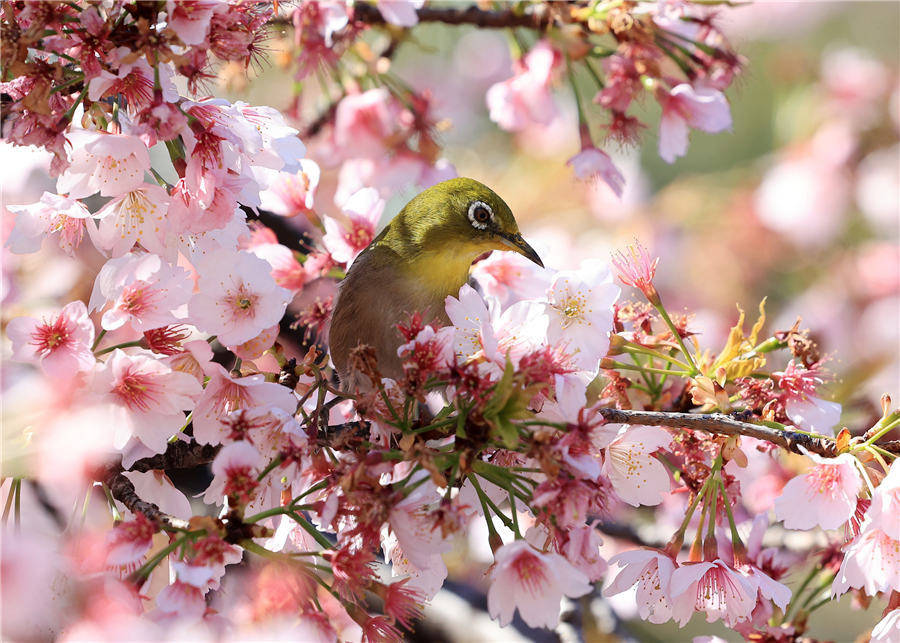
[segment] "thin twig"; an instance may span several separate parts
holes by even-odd
[[[133,484],[118,467],[110,467],[107,471],[103,481],[107,484],[113,497],[134,513],[142,513],[148,519],[165,528],[180,530],[189,530],[189,522],[162,512],[157,505],[143,500],[139,497]]]
[[[836,457],[837,450],[833,442],[795,432],[781,431],[765,426],[740,421],[724,414],[697,414],[626,410],[603,408],[598,411],[609,422],[694,429],[722,435],[743,435],[770,442],[792,452],[802,454],[804,450],[826,457]]]

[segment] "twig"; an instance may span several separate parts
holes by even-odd
[[[134,513],[142,513],[147,518],[164,528],[179,530],[186,530],[190,527],[188,521],[171,516],[161,511],[157,505],[143,500],[137,495],[135,487],[116,465],[107,470],[103,480],[109,488],[113,497]]]
[[[598,411],[608,421],[618,423],[676,427],[700,430],[721,435],[743,435],[770,442],[792,452],[803,454],[802,449],[826,457],[834,457],[838,454],[833,442],[795,432],[781,431],[760,425],[739,421],[725,414],[698,414],[624,410],[609,408],[603,408]]]
[[[169,444],[165,453],[156,455],[138,460],[130,467],[131,471],[145,472],[153,470],[160,470],[167,471],[175,469],[187,469],[212,462],[221,447],[217,445],[201,445],[194,441],[188,442],[179,441]]]
[[[535,11],[529,13],[517,11],[511,8],[493,11],[480,9],[475,4],[465,8],[449,7],[423,7],[417,10],[418,22],[438,22],[454,25],[471,25],[481,28],[497,28],[520,27],[536,29],[545,29],[553,23],[553,17],[542,5]],[[385,19],[375,5],[361,2],[354,5],[354,21],[372,25],[385,25]],[[562,7],[566,3],[557,3]]]
[[[419,22],[437,22],[452,25],[470,25],[480,28],[527,28],[543,30],[555,23],[555,18],[552,11],[547,11],[546,6],[541,4],[532,12],[522,12],[509,8],[492,11],[479,9],[475,4],[464,8],[452,7],[422,7],[416,11]],[[378,26],[385,25],[386,21],[375,5],[358,1],[354,6],[353,23],[359,24]],[[267,23],[274,26],[291,26],[292,20],[284,18],[274,18]],[[334,35],[336,41],[346,34],[352,31],[349,27]],[[557,2],[552,4],[565,8],[566,2]]]

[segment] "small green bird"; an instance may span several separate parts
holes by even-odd
[[[467,281],[470,266],[477,257],[491,250],[514,250],[542,267],[543,263],[536,252],[523,238],[509,206],[490,188],[471,178],[456,178],[434,185],[414,197],[355,260],[341,284],[331,323],[329,340],[331,355],[344,389],[350,392],[367,386],[369,380],[351,368],[348,357],[353,349],[362,344],[374,347],[379,370],[384,376],[399,379],[404,371],[396,350],[403,342],[396,325],[406,321],[410,313],[421,312],[426,320],[449,324],[444,302],[448,295],[456,295]]]

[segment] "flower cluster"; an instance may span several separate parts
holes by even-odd
[[[517,255],[495,253],[474,265],[474,281],[446,300],[448,327],[427,326],[415,310],[400,327],[402,378],[384,379],[364,346],[353,355],[373,385],[364,391],[341,391],[321,346],[338,278],[374,237],[389,194],[406,184],[433,184],[448,170],[438,157],[428,96],[392,84],[342,96],[326,146],[344,167],[332,216],[320,211],[319,172],[295,129],[274,109],[196,96],[213,60],[252,63],[274,8],[264,2],[169,2],[163,3],[12,3],[3,16],[4,92],[12,98],[3,133],[14,144],[41,146],[53,155],[56,190],[15,208],[5,244],[17,256],[45,250],[94,262],[93,287],[58,309],[25,311],[5,324],[13,362],[26,372],[44,410],[14,429],[17,468],[4,483],[4,637],[65,639],[300,638],[307,640],[401,640],[450,574],[444,556],[466,535],[482,535],[492,558],[484,573],[488,611],[501,625],[556,626],[562,597],[586,597],[613,567],[605,595],[634,591],[639,616],[652,622],[721,621],[749,639],[797,640],[824,592],[894,596],[879,634],[887,641],[897,622],[900,485],[896,446],[884,440],[900,423],[886,397],[881,417],[861,435],[832,431],[842,417],[840,405],[826,400],[827,366],[800,328],[764,335],[765,308],[747,335],[743,311],[720,351],[702,350],[688,315],[669,314],[654,283],[658,260],[639,244],[607,261],[592,258],[573,270],[542,270]],[[625,111],[643,87],[663,105],[660,144],[664,159],[683,153],[689,126],[715,132],[728,126],[723,90],[738,66],[709,21],[676,2],[647,8],[632,2],[573,9],[559,25],[578,23],[616,40],[597,101],[614,115],[610,131],[637,128]],[[516,76],[489,90],[492,117],[510,130],[546,119],[554,107],[548,92],[564,57],[591,66],[591,56],[566,40],[537,42],[516,66]],[[308,64],[333,64],[332,46],[345,46],[367,23],[343,5],[306,1],[292,15]],[[803,563],[761,544],[770,509],[786,529],[842,529],[795,595],[782,581]],[[376,6],[383,19],[404,29],[416,23],[421,2],[384,1]],[[168,477],[171,471],[212,466],[194,504]],[[606,527],[640,522],[652,506],[662,535],[649,542]],[[303,240],[288,247],[276,227],[288,218],[304,230]],[[572,165],[586,175],[603,152],[586,148]],[[62,529],[49,532],[30,518],[47,509]],[[672,81],[661,56],[677,62],[687,81]],[[641,291],[646,301],[627,301],[616,281]],[[291,318],[308,332],[292,346]],[[262,222],[262,207],[282,216]]]
[[[616,195],[621,195],[625,179],[608,154],[593,142],[635,144],[646,125],[629,110],[648,94],[661,108],[658,139],[660,156],[669,163],[686,154],[690,129],[714,133],[731,129],[730,109],[724,94],[743,65],[719,29],[717,11],[685,2],[595,2],[581,6],[535,1],[490,16],[471,11],[448,17],[415,11],[424,5],[423,0],[380,1],[375,12],[371,5],[306,0],[292,13],[298,74],[301,79],[322,68],[352,76],[355,82],[337,87],[343,95],[315,120],[315,131],[328,124],[331,161],[341,165],[341,193],[365,184],[395,191],[408,176],[423,188],[453,174],[453,167],[438,159],[433,131],[442,127],[429,93],[412,89],[391,70],[391,57],[404,38],[397,28],[412,28],[421,18],[464,22],[493,17],[499,27],[544,23],[544,34],[531,44],[517,38],[513,50],[513,76],[489,86],[485,94],[490,119],[506,131],[523,132],[549,126],[560,118],[561,111],[553,91],[567,76],[578,105],[581,151],[569,160],[577,178],[588,181],[603,180]],[[390,41],[377,53],[358,43],[374,26],[387,22],[390,27]],[[576,76],[588,78],[600,118],[593,118],[580,96],[586,91]],[[374,79],[377,89],[361,90]]]

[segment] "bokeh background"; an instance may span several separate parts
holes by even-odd
[[[689,154],[670,166],[657,157],[655,125],[645,130],[638,148],[608,149],[626,176],[627,186],[620,200],[604,185],[578,184],[564,162],[579,149],[574,99],[565,85],[556,95],[561,115],[549,125],[509,135],[489,121],[484,96],[488,86],[510,76],[510,52],[504,33],[432,24],[420,25],[396,53],[393,70],[417,90],[431,89],[442,128],[439,138],[459,175],[474,177],[492,186],[511,205],[525,234],[550,266],[563,269],[589,257],[608,258],[609,252],[637,238],[660,257],[657,285],[670,310],[695,312],[694,326],[702,346],[717,349],[737,316],[736,303],[754,315],[759,301],[768,296],[769,330],[788,330],[799,315],[827,355],[834,377],[826,390],[845,407],[843,423],[860,427],[880,413],[878,399],[885,391],[900,400],[900,93],[900,5],[896,2],[762,2],[723,11],[725,32],[748,62],[743,74],[728,92],[734,119],[733,133],[710,135],[693,132]],[[79,298],[86,300],[102,258],[89,248],[75,260],[49,250],[22,257],[3,251],[3,319]],[[313,117],[327,100],[314,86],[295,88],[287,42],[276,33],[271,42],[271,63],[244,75],[243,69],[223,68],[213,89],[218,95],[287,110],[295,104],[293,89],[302,90],[297,116],[300,123]],[[4,205],[33,202],[53,186],[43,154],[1,144],[0,159]],[[853,611],[850,597],[826,608],[809,635],[847,642],[876,622],[881,610]],[[715,633],[733,639],[721,625],[709,626],[696,617],[685,630],[632,622],[627,599],[614,605],[631,633],[642,640],[689,640],[691,635]],[[43,393],[3,364],[4,415],[41,403]],[[310,154],[324,166],[315,208],[330,213],[339,168],[329,167],[325,145],[309,140]],[[473,534],[474,547],[451,565],[451,586],[482,585],[481,572],[462,564],[468,555],[490,560],[482,534]],[[392,216],[414,192],[412,186],[391,199],[384,218]],[[657,123],[656,105],[647,105],[642,120]],[[3,235],[8,235],[13,219],[4,208]],[[594,91],[583,78],[586,97]]]

